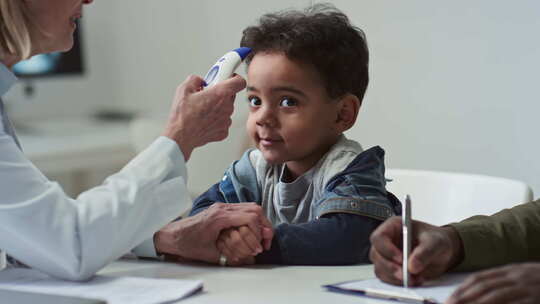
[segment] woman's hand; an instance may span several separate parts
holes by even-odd
[[[241,77],[237,75],[229,79],[221,82],[210,88],[202,90],[204,82],[203,79],[197,76],[190,76],[177,88],[171,109],[168,122],[163,135],[168,137],[177,142],[187,162],[194,148],[207,144],[210,142],[224,140],[228,135],[228,131],[231,124],[231,116],[234,110],[234,100],[237,93],[246,87],[246,81]]]
[[[184,261],[188,260],[195,261],[202,261],[210,263],[217,264],[219,260],[220,252],[216,245],[218,239],[222,231],[233,227],[246,226],[253,232],[258,242],[261,243],[267,251],[270,247],[273,236],[273,232],[272,225],[265,216],[263,210],[259,205],[252,203],[231,204],[215,203],[207,209],[194,216],[170,223],[164,227],[154,235],[154,243],[156,252],[167,255],[173,260]]]

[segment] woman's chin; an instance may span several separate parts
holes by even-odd
[[[66,52],[72,49],[74,44],[74,42],[73,38],[69,39],[65,39],[64,41],[57,41],[56,43],[44,46],[45,45],[41,45],[38,49],[33,52],[33,55],[44,54],[58,52]]]
[[[61,52],[65,52],[69,51],[73,48],[74,44],[74,41],[72,35],[71,38],[66,40],[62,45],[62,47],[58,50],[56,51]]]

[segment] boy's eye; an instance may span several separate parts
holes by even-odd
[[[262,103],[262,101],[257,97],[255,97],[251,96],[253,97],[248,97],[248,101],[251,107],[257,107],[261,105]]]
[[[298,105],[298,102],[294,99],[289,97],[285,97],[281,100],[280,105],[280,106],[285,107],[293,107]]]

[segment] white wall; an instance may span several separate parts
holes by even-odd
[[[540,68],[540,2],[532,0],[514,1],[492,0],[466,1],[391,0],[357,1],[331,1],[347,13],[355,24],[366,31],[371,54],[371,82],[358,122],[348,135],[367,146],[380,145],[387,150],[387,167],[430,169],[479,173],[524,180],[540,194],[540,155],[540,143],[535,122],[540,110],[537,72]],[[264,12],[291,7],[302,7],[312,1],[235,1],[125,0],[121,1],[98,1],[86,10],[85,29],[91,72],[86,82],[75,82],[66,89],[57,82],[44,83],[44,98],[47,103],[62,99],[76,100],[79,111],[101,105],[110,105],[138,110],[164,113],[168,108],[174,89],[189,73],[204,74],[209,66],[224,52],[238,45],[242,29],[256,20]],[[207,184],[215,181],[239,149],[242,120],[246,107],[240,96],[236,121],[238,129],[230,142],[211,145],[196,152],[191,166],[205,169],[191,171],[192,182]]]
[[[119,100],[117,96],[118,90],[115,84],[118,75],[109,72],[116,67],[119,57],[111,51],[110,47],[116,40],[115,35],[112,31],[111,22],[114,22],[116,17],[112,18],[116,13],[111,15],[101,11],[97,14],[89,10],[88,15],[84,18],[82,30],[83,34],[83,43],[86,71],[85,76],[51,78],[32,82],[36,90],[35,97],[28,99],[24,96],[22,83],[18,84],[6,97],[6,103],[10,109],[11,115],[15,120],[52,119],[75,115],[86,115],[103,108],[113,108],[118,107],[115,103]],[[96,9],[106,9],[101,7],[97,4]]]
[[[351,135],[369,145],[381,144],[388,152],[388,167],[430,169],[470,172],[520,179],[532,186],[537,194],[540,190],[540,159],[536,152],[540,147],[535,120],[540,112],[537,72],[540,68],[540,40],[537,33],[540,28],[540,3],[536,1],[461,1],[380,1],[358,2],[341,1],[336,3],[351,15],[354,22],[366,30],[369,40],[372,57],[371,66],[372,79],[362,114]]]
[[[143,113],[155,116],[164,116],[168,111],[175,87],[191,73],[198,74],[203,76],[214,62],[227,51],[238,47],[242,29],[254,22],[262,13],[291,6],[291,1],[277,1],[256,3],[245,1],[229,3],[218,1],[193,1],[161,0],[157,6],[155,1],[100,1],[87,9],[87,15],[108,14],[111,27],[108,34],[117,36],[109,47],[109,57],[114,57],[114,69],[108,72],[115,81],[118,106],[134,109]],[[239,157],[245,146],[244,120],[247,112],[244,95],[240,95],[237,100],[233,129],[227,141],[213,144],[197,149],[188,163],[189,173],[189,185],[194,194],[198,194],[220,179],[222,174],[231,162]],[[309,1],[298,1],[300,6],[308,5]],[[243,74],[243,69],[237,72]]]

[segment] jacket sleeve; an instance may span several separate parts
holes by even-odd
[[[219,183],[216,183],[204,193],[201,195],[194,201],[192,209],[189,214],[189,216],[193,216],[207,209],[216,202],[224,202],[225,200],[219,188]]]
[[[383,221],[392,216],[401,214],[401,204],[397,198],[386,190],[385,170],[384,161],[384,150],[377,146],[365,151],[358,155],[348,167],[342,172],[331,179],[325,187],[324,198],[314,203],[315,216],[319,217],[333,213],[345,213],[354,214]]]
[[[461,271],[470,271],[509,263],[522,262],[540,259],[540,243],[537,238],[540,233],[540,200],[532,202],[501,211],[491,216],[475,216],[458,223],[451,224],[458,232],[463,244],[464,250],[464,261],[454,270]]]
[[[231,166],[227,169],[220,182],[216,183],[209,189],[195,200],[189,216],[193,216],[208,208],[216,202],[233,203],[238,203],[241,201],[260,201],[259,196],[251,190],[256,188],[256,179],[255,172],[250,162],[249,157],[250,150],[247,150],[240,160],[233,162]],[[239,178],[247,182],[251,188],[247,188],[238,182]]]
[[[370,246],[369,237],[382,221],[353,214],[339,213],[332,213],[306,223],[293,225],[289,224],[282,224],[276,227],[271,249],[260,254],[256,258],[256,263],[267,264],[310,265],[341,265],[361,263],[369,263],[369,255]]]

